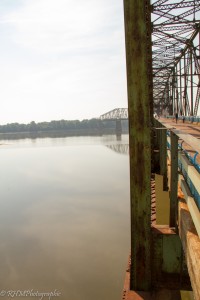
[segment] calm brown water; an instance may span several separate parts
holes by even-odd
[[[57,291],[57,296],[50,299],[80,300],[113,300],[121,299],[124,278],[130,246],[129,241],[129,172],[128,157],[125,153],[129,138],[125,134],[119,142],[115,136],[97,137],[86,137],[52,138],[1,141],[0,152],[0,278],[0,296],[4,299],[9,299],[9,295],[16,299],[41,299],[40,293]],[[49,299],[45,294],[42,299]]]

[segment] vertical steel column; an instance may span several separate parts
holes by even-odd
[[[180,86],[180,103],[181,107],[182,115],[184,115],[184,111],[183,106],[184,108],[183,104],[182,89],[182,76],[181,61],[183,59],[180,59],[179,66],[179,72]]]
[[[173,108],[173,115],[175,115],[176,111],[178,114],[178,111],[175,110],[177,109],[176,105],[175,90],[175,71],[173,67],[172,83],[172,94]]]
[[[163,188],[166,192],[168,190],[167,177],[167,130],[165,130],[164,126],[162,126],[163,128],[164,129],[160,130],[161,137],[160,138],[160,173],[163,177]]]
[[[174,68],[175,80],[175,84],[174,82],[175,87],[175,91],[176,105],[176,111],[179,115],[180,113],[179,101],[178,88],[178,77],[177,75],[178,71],[177,64]]]
[[[193,116],[194,109],[193,108],[193,67],[192,56],[193,58],[192,53],[192,47],[190,50],[190,63],[191,63],[190,67],[190,71],[191,75],[190,73],[191,88],[191,111],[190,109],[191,113],[191,116]]]
[[[148,56],[151,52],[149,43],[151,31],[149,34],[150,27],[150,0],[124,0],[125,31],[126,47],[127,75],[128,97],[129,125],[130,161],[130,179],[131,201],[131,269],[130,288],[134,290],[141,290],[146,291],[150,289],[151,285],[151,189],[150,185],[151,173],[151,137],[150,126],[151,86],[150,76],[149,72],[150,61]]]
[[[170,107],[169,114],[172,115],[174,114],[173,107],[173,92],[172,83],[173,85],[172,81],[169,80],[170,90]]]
[[[187,73],[186,61],[185,52],[184,55],[184,102],[185,116],[186,116],[188,115],[187,110],[186,98],[187,96],[187,77],[186,79]]]
[[[178,188],[178,138],[171,130],[171,173],[170,192],[170,226],[172,227],[176,227],[177,225],[178,202],[178,196],[177,198]]]
[[[167,84],[167,88],[166,86],[167,92],[167,99],[168,109],[168,113],[170,110],[170,85],[168,80]]]

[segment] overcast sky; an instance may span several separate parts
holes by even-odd
[[[127,107],[125,53],[123,9],[123,1],[118,0],[0,0],[0,39],[1,43],[0,52],[0,124],[15,122],[27,123],[33,120],[37,122],[64,119],[81,119],[96,117],[108,111],[118,107]]]

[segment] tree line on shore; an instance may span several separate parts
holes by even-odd
[[[94,130],[101,131],[105,129],[115,129],[116,123],[115,121],[106,120],[102,120],[93,118],[94,119],[86,119],[81,121],[79,120],[55,120],[48,122],[41,122],[37,123],[33,121],[27,124],[14,123],[10,123],[5,125],[0,125],[0,133],[7,133],[30,132],[51,131],[61,131],[59,130],[66,131],[71,130],[75,131],[88,130]]]

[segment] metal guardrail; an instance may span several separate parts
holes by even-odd
[[[200,211],[200,176],[194,168],[190,163],[186,156],[182,153],[179,153],[178,160],[178,162],[179,168],[189,188],[190,192],[193,197],[198,208]]]
[[[178,163],[179,169],[183,175],[190,189],[191,193],[196,201],[197,204],[199,209],[200,209],[200,164],[197,163],[196,159],[199,154],[197,151],[195,153],[193,157],[190,154],[187,150],[183,148],[183,142],[185,141],[182,141],[182,142],[178,144]],[[188,166],[195,168],[191,174],[191,176],[197,179],[198,177],[198,180],[195,180],[196,184],[193,183],[194,180],[191,178],[190,177],[188,173]],[[167,139],[167,146],[169,150],[171,149],[170,140],[170,133],[168,130],[167,134],[168,138]],[[183,164],[183,162],[180,155],[181,153],[184,154],[187,159],[187,163]]]
[[[197,117],[191,116],[178,116],[178,120],[182,120],[182,122],[184,117],[184,121],[194,123],[192,122],[200,123],[200,116],[195,116]],[[175,119],[175,116],[166,116],[167,119]]]
[[[182,143],[178,145],[178,164],[179,170],[183,176],[186,182],[198,208],[200,211],[200,166],[196,161],[196,157],[198,154],[198,152],[195,153],[194,157],[191,156],[187,150],[183,148]],[[167,142],[167,146],[170,152],[171,149],[170,140],[170,132],[167,132],[167,137],[168,135]]]

